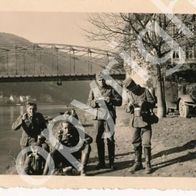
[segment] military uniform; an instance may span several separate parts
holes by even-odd
[[[23,130],[21,139],[20,140],[20,145],[22,149],[26,147],[31,145],[32,144],[37,142],[37,138],[46,127],[46,122],[42,114],[37,112],[32,116],[34,117],[28,117],[28,115],[24,121],[22,118],[24,116],[20,115],[12,125],[12,129],[15,130],[17,130],[21,128]]]
[[[155,104],[155,101],[149,90],[140,86],[140,85],[135,84],[135,83],[132,79],[128,78],[129,79],[126,79],[124,83],[126,88],[126,95],[125,102],[126,112],[131,113],[131,121],[130,121],[132,129],[132,144],[134,148],[135,154],[135,164],[132,170],[133,172],[142,168],[142,147],[143,145],[146,162],[146,172],[149,173],[151,172],[151,141],[152,131],[150,119],[150,115]]]
[[[91,90],[89,94],[88,102],[91,107],[97,109],[97,114],[95,118],[96,121],[97,119],[96,128],[97,134],[96,139],[98,155],[98,160],[99,162],[97,166],[97,169],[104,168],[105,166],[105,149],[104,138],[108,139],[107,140],[108,152],[109,158],[109,162],[111,169],[114,165],[115,151],[114,128],[114,127],[116,120],[116,106],[120,106],[122,103],[122,99],[120,95],[110,86],[106,84],[105,85],[101,87],[102,86],[97,85],[99,89],[100,93],[96,93],[96,90],[92,89]],[[103,78],[99,75],[98,74],[97,79],[98,80],[103,80]]]
[[[32,147],[32,151],[26,158],[24,166],[24,170],[26,174],[31,175],[42,175],[44,171],[46,161],[42,156],[41,152],[38,151],[40,150],[36,148],[39,147],[43,149],[45,151],[49,153],[49,146],[46,142],[46,138],[43,136],[38,135],[38,141]]]
[[[86,165],[87,165],[91,149],[90,143],[91,145],[93,138],[87,134],[85,134],[85,138],[84,139],[83,144],[79,150],[75,152],[72,153],[72,154],[76,159],[80,160],[83,168],[82,169],[80,172],[81,175],[85,175],[86,169]],[[80,136],[76,128],[71,125],[67,133],[64,133],[63,130],[59,130],[58,135],[58,137],[57,135],[59,141],[63,146],[70,147],[70,148],[75,146],[79,143],[80,137]],[[55,165],[55,169],[54,173],[57,174],[59,174],[63,173],[63,169],[66,167],[72,166],[71,163],[58,151],[62,151],[66,149],[59,149],[57,145],[51,152],[51,157],[53,158]]]

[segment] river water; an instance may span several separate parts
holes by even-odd
[[[17,155],[20,151],[20,147],[19,142],[22,132],[21,130],[15,131],[14,132],[11,128],[12,124],[20,114],[22,114],[24,110],[24,106],[0,106],[0,127],[1,125],[0,134],[0,164],[0,174],[4,174],[9,166],[13,163]],[[66,111],[66,106],[64,105],[38,105],[38,111],[42,113],[44,116],[48,116],[53,117],[57,116],[62,112]]]

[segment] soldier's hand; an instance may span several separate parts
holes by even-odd
[[[91,102],[91,107],[95,108],[97,106],[97,102],[98,101],[94,100],[92,101]]]
[[[127,106],[126,111],[127,113],[131,113],[132,114],[134,110],[134,107],[132,103],[129,103]]]
[[[109,103],[111,99],[109,98],[111,97],[107,97],[103,100],[105,100],[105,102]]]
[[[134,102],[134,107],[141,107],[143,105],[143,101],[140,100],[139,102],[135,103]]]
[[[24,113],[22,116],[22,120],[28,119],[27,118],[27,113]]]

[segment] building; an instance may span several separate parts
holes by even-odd
[[[184,45],[180,48],[179,46],[174,52],[173,50],[173,54],[171,58],[171,63],[174,64],[179,64],[181,61],[183,57],[182,54],[181,49],[184,51],[185,55],[185,63],[188,64],[192,64],[196,66],[196,45],[195,41],[196,29],[196,15],[188,15],[189,19],[190,17],[190,22],[186,24],[186,26],[193,34],[190,39],[191,41],[189,42],[186,38],[182,41],[183,42],[178,44],[180,45]],[[176,25],[173,25],[172,32],[173,35],[175,35],[180,32]],[[181,31],[180,33],[182,33]]]

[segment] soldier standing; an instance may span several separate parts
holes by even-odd
[[[145,159],[146,163],[145,168],[146,173],[148,174],[152,172],[151,165],[151,142],[152,130],[151,126],[150,117],[152,110],[155,104],[155,101],[149,90],[138,85],[131,78],[128,78],[124,81],[124,85],[126,89],[125,104],[126,108],[126,112],[131,113],[131,117],[132,137],[132,144],[134,148],[135,154],[135,163],[131,169],[131,172],[134,172],[138,170],[143,169],[142,162],[142,146],[143,144]]]
[[[105,149],[104,138],[108,139],[107,140],[108,151],[109,159],[109,168],[114,169],[115,148],[114,131],[114,127],[116,119],[116,111],[115,106],[120,106],[122,103],[122,99],[121,97],[111,86],[107,85],[105,80],[103,77],[102,73],[98,73],[100,74],[96,74],[96,82],[97,86],[94,89],[92,88],[89,94],[88,102],[91,107],[97,109],[97,114],[95,120],[97,120],[96,127],[97,134],[96,138],[98,157],[98,164],[95,169],[101,169],[105,168]]]

